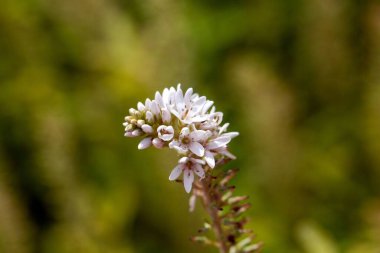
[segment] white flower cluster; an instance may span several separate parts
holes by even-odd
[[[238,135],[238,132],[226,132],[229,123],[221,125],[223,113],[214,111],[213,101],[207,100],[205,96],[198,96],[190,87],[184,94],[179,83],[177,89],[173,87],[164,89],[162,93],[156,92],[154,100],[146,99],[145,103],[138,102],[137,109],[131,108],[129,111],[130,115],[125,117],[125,137],[131,137],[144,136],[143,140],[138,145],[138,149],[143,149],[153,146],[160,149],[166,147],[176,150],[182,157],[179,159],[178,164],[172,171],[169,177],[171,181],[175,180],[183,173],[184,188],[188,193],[191,191],[194,180],[194,173],[201,179],[205,177],[205,173],[209,168],[214,169],[217,160],[226,157],[232,159],[236,158],[227,149],[227,145],[232,139]]]

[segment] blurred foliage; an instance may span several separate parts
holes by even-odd
[[[2,0],[0,12],[0,252],[12,253],[41,252],[121,252],[125,253],[166,252],[210,252],[187,240],[202,222],[203,212],[188,214],[187,195],[179,184],[170,183],[166,178],[177,160],[172,152],[137,151],[137,140],[125,139],[121,124],[128,108],[165,87],[180,82],[215,101],[219,110],[225,112],[225,121],[231,122],[231,129],[242,133],[232,144],[231,149],[239,158],[230,165],[242,169],[236,181],[240,193],[252,195],[251,226],[265,244],[264,252],[349,253],[376,253],[380,252],[380,21],[380,5],[377,1],[279,0],[202,0],[145,0]]]

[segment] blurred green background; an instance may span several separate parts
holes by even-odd
[[[234,182],[238,187],[238,193],[250,195],[252,204],[250,226],[265,245],[264,252],[287,253],[380,253],[380,3],[376,1],[283,0],[145,0],[1,0],[0,14],[0,253],[58,253],[81,252],[166,253],[215,252],[188,241],[202,223],[204,215],[201,210],[188,214],[188,196],[181,185],[169,182],[167,178],[177,159],[174,152],[153,150],[137,151],[138,140],[124,138],[122,122],[130,107],[135,107],[138,101],[153,96],[155,91],[181,82],[184,88],[192,87],[199,93],[215,101],[217,108],[225,113],[225,121],[231,123],[230,129],[242,134],[231,143],[231,151],[239,157],[228,166],[242,169]]]

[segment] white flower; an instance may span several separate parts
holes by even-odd
[[[174,130],[172,126],[168,126],[162,125],[157,128],[158,137],[164,141],[169,141],[173,138],[174,134]]]
[[[197,159],[186,157],[182,157],[179,161],[177,166],[173,169],[169,177],[169,180],[172,181],[176,180],[182,173],[183,171],[183,182],[185,190],[188,194],[191,190],[194,179],[194,173],[200,177],[202,180],[205,176],[205,173],[202,167],[204,163],[204,161]]]
[[[169,148],[175,149],[176,150],[181,153],[187,153],[188,151],[189,150],[196,155],[200,157],[204,157],[205,148],[202,144],[209,138],[209,134],[207,131],[199,130],[195,130],[191,132],[189,128],[188,127],[184,127],[181,131],[178,140],[174,140],[170,143],[169,144]]]
[[[210,150],[225,146],[231,141],[231,139],[239,135],[239,133],[237,132],[230,132],[222,134],[216,138],[211,140],[207,143],[206,148]]]
[[[205,149],[205,154],[204,158],[206,162],[210,167],[210,168],[214,168],[215,166],[215,159],[214,157],[219,154],[226,156],[232,159],[236,159],[235,158],[227,149],[227,145],[231,140],[233,138],[239,135],[239,133],[237,132],[228,132],[230,133],[225,133],[221,135],[216,138],[211,140],[206,144]],[[220,133],[226,129],[228,125],[226,127],[226,125],[221,128],[223,130],[218,132]]]
[[[170,110],[171,108],[171,113],[175,115],[179,119],[186,124],[196,123],[197,122],[201,122],[207,120],[209,116],[205,114],[212,105],[214,102],[207,100],[205,96],[199,97],[198,94],[193,94],[193,89],[189,87],[184,96],[181,88],[179,83],[176,91],[173,92],[169,95],[174,96],[175,103],[171,105]]]

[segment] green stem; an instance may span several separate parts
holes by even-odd
[[[218,211],[216,207],[215,209],[215,201],[212,197],[211,190],[209,187],[209,185],[211,181],[211,177],[207,177],[199,182],[201,186],[202,196],[202,201],[205,208],[211,218],[213,230],[214,230],[215,237],[218,243],[220,253],[228,253],[228,246],[226,243],[225,238],[226,238],[223,230],[221,220],[217,213]]]

